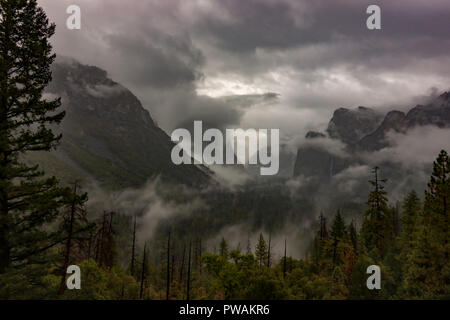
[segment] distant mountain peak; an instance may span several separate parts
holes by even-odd
[[[64,158],[68,159],[101,183],[106,184],[113,188],[120,188],[141,185],[149,179],[159,176],[163,179],[171,182],[192,185],[199,185],[210,181],[210,177],[203,169],[196,166],[177,166],[172,163],[170,154],[174,144],[166,133],[155,124],[148,110],[144,108],[139,100],[130,90],[108,78],[107,72],[97,67],[84,65],[70,58],[60,58],[52,66],[53,80],[47,88],[47,92],[62,97],[63,107],[66,111],[66,115],[60,127],[63,134],[62,144],[58,151],[64,154]]]
[[[333,175],[353,164],[358,162],[358,151],[373,152],[391,146],[388,137],[388,132],[407,133],[409,129],[419,126],[434,126],[440,128],[450,128],[450,92],[445,92],[426,105],[417,105],[406,113],[395,110],[389,112],[384,116],[372,109],[360,106],[354,109],[340,108],[335,110],[327,128],[327,132],[330,138],[339,140],[347,145],[347,151],[354,156],[347,159],[340,158],[322,149],[318,151],[313,144],[298,149],[297,158],[294,168],[294,175],[307,174],[326,176]],[[308,138],[317,137],[316,133],[312,130]]]
[[[364,136],[374,131],[381,121],[383,115],[370,108],[360,106],[354,109],[340,108],[335,111],[326,131],[331,138],[338,139],[347,144],[351,144],[355,143]]]
[[[439,98],[445,101],[450,101],[450,92],[445,92],[439,96]]]

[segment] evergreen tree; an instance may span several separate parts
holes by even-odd
[[[248,237],[247,246],[246,253],[247,255],[252,254],[251,246],[250,237]]]
[[[402,208],[402,215],[401,222],[402,224],[401,239],[403,250],[406,252],[410,250],[415,236],[417,236],[416,232],[417,230],[417,222],[420,212],[421,208],[421,204],[420,200],[417,195],[417,193],[413,190],[407,195],[403,201]]]
[[[220,243],[220,256],[225,257],[223,258],[228,259],[228,246],[226,241],[223,237]]]
[[[354,221],[352,220],[348,228],[349,230],[349,236],[351,243],[353,247],[354,253],[357,254],[358,248],[358,244],[357,239],[358,235],[354,224]]]
[[[424,208],[422,217],[420,217],[416,240],[414,242],[413,249],[409,255],[407,267],[407,274],[405,277],[405,288],[409,296],[415,298],[426,298],[430,299],[450,297],[450,271],[449,258],[450,248],[448,240],[450,236],[448,200],[450,197],[450,160],[446,151],[441,151],[433,165],[433,171],[425,195]]]
[[[386,252],[392,228],[391,212],[388,207],[387,193],[384,189],[384,184],[388,179],[379,179],[378,174],[379,168],[375,167],[373,170],[374,176],[374,180],[369,181],[374,189],[370,192],[368,200],[368,208],[365,213],[365,217],[363,223],[361,233],[366,249],[376,258],[383,258]]]
[[[345,223],[341,215],[340,210],[338,210],[330,229],[330,237],[332,241],[333,251],[333,269],[337,262],[337,254],[338,246],[339,242],[343,240],[343,239],[346,234],[346,228]]]
[[[266,243],[262,234],[261,232],[260,235],[259,240],[255,248],[255,254],[260,267],[263,265],[266,260],[266,259],[268,252]]]
[[[339,209],[336,214],[330,229],[330,236],[332,240],[341,239],[345,236],[346,232],[346,228],[344,220],[341,214]]]
[[[49,23],[45,13],[37,4],[36,0],[0,1],[0,186],[0,274],[12,265],[34,262],[39,254],[62,241],[56,233],[51,234],[41,227],[57,218],[63,202],[63,195],[67,190],[58,189],[56,178],[43,178],[43,172],[39,171],[37,166],[27,166],[20,157],[23,153],[42,150],[48,151],[56,146],[61,137],[53,133],[49,125],[59,123],[64,116],[64,112],[58,112],[60,99],[50,101],[43,98],[43,90],[51,80],[50,66],[55,59],[48,39],[54,34],[55,25]]]

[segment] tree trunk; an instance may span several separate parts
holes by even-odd
[[[283,279],[285,279],[286,275],[286,267],[287,259],[286,252],[287,254],[286,246],[287,248],[286,243],[286,238],[285,240],[284,256],[283,267]]]
[[[69,263],[71,250],[71,245],[73,233],[73,226],[75,218],[75,212],[77,188],[77,184],[75,183],[74,187],[73,198],[71,206],[68,236],[66,243],[66,247],[64,261],[62,269],[61,281],[60,284],[59,295],[63,294],[65,290],[65,281],[67,272],[67,268]]]
[[[184,266],[185,258],[186,244],[184,244],[183,247],[183,252],[181,264],[180,269],[180,274],[179,276],[180,282],[181,284],[183,280],[183,276]]]
[[[144,251],[142,265],[141,279],[140,288],[140,298],[141,300],[143,296],[144,282],[145,276],[145,272],[146,264],[145,266],[146,258],[146,242],[144,245]]]
[[[170,235],[171,235],[169,230],[167,246],[167,265],[166,284],[166,300],[169,300],[170,286]]]
[[[190,285],[191,267],[191,241],[189,244],[188,265],[188,270],[187,281],[187,285],[186,300],[189,300],[190,298],[189,293],[190,295]]]

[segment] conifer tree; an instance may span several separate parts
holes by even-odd
[[[418,227],[417,223],[420,213],[421,208],[421,204],[420,200],[417,195],[417,193],[413,190],[407,195],[403,201],[402,208],[402,216],[401,220],[402,224],[401,239],[403,250],[408,251],[410,250],[415,236],[417,236],[416,232]]]
[[[330,237],[332,241],[333,251],[333,269],[336,264],[337,260],[337,251],[339,242],[342,240],[345,235],[346,231],[345,223],[341,215],[340,210],[338,210],[330,229]]]
[[[380,179],[378,175],[379,168],[375,167],[373,170],[374,176],[374,180],[369,181],[374,189],[370,192],[368,200],[368,209],[366,210],[361,232],[365,247],[371,252],[375,254],[376,258],[383,258],[386,252],[392,224],[391,221],[391,213],[388,206],[387,194],[384,188],[384,183],[386,183],[387,179]]]
[[[56,234],[51,234],[41,226],[55,220],[64,202],[62,196],[68,191],[58,188],[56,178],[43,178],[43,172],[39,171],[38,167],[25,164],[21,156],[25,153],[35,151],[49,151],[57,145],[61,137],[53,133],[48,125],[60,123],[64,116],[64,112],[59,112],[60,99],[48,100],[43,98],[43,91],[51,80],[50,66],[55,59],[49,39],[55,32],[55,24],[50,24],[44,11],[37,4],[36,0],[0,1],[0,179],[0,274],[13,264],[17,265],[35,261],[34,257],[62,241]]]
[[[357,238],[358,236],[354,223],[353,219],[350,224],[348,229],[350,241],[353,247],[354,253],[357,254],[358,248],[358,240]]]
[[[423,214],[420,218],[416,239],[409,257],[406,269],[407,273],[405,277],[405,288],[409,296],[413,298],[425,298],[429,299],[446,298],[450,296],[450,269],[449,260],[450,248],[448,240],[450,236],[449,215],[448,200],[450,197],[450,160],[447,152],[442,150],[433,164],[433,171],[425,195]]]
[[[226,260],[228,257],[228,246],[226,241],[223,237],[220,243],[220,256],[224,257]]]
[[[251,246],[250,237],[248,237],[247,246],[246,253],[247,255],[252,254]]]
[[[267,246],[263,236],[261,232],[260,235],[259,240],[255,248],[255,254],[260,267],[263,265],[268,253]]]

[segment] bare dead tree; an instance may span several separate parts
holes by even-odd
[[[188,267],[187,284],[186,300],[189,300],[190,298],[190,286],[191,268],[191,241],[189,244]]]
[[[166,300],[170,299],[169,298],[170,288],[170,249],[170,238],[171,234],[169,230],[168,236],[167,247],[167,263],[166,286]]]
[[[184,272],[185,257],[186,245],[184,242],[183,247],[183,251],[181,263],[180,270],[180,276],[179,274],[180,283],[182,283],[183,279],[183,270]]]
[[[145,277],[146,261],[146,242],[144,245],[144,250],[142,264],[141,278],[140,287],[140,298],[141,300],[143,296],[144,284]]]
[[[132,248],[131,257],[130,272],[132,276],[134,276],[135,260],[135,255],[136,237],[136,215],[134,215],[134,220],[133,233],[133,237]]]
[[[286,275],[286,268],[287,258],[287,254],[286,256],[287,251],[286,238],[285,239],[284,253],[283,270],[283,279],[285,279]]]
[[[270,268],[271,260],[271,232],[269,232],[268,250],[267,261],[267,267]]]

